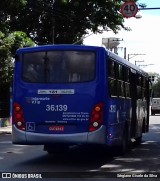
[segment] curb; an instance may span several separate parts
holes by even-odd
[[[4,132],[0,131],[0,135],[7,134],[11,134],[11,132],[10,131],[6,131]]]
[[[12,132],[12,126],[8,126],[6,127],[0,127],[0,135],[3,134],[11,134]]]

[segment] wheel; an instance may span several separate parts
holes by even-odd
[[[138,145],[142,143],[142,136],[139,137],[135,139],[136,141],[136,145]]]
[[[124,131],[122,141],[119,149],[120,153],[120,154],[124,154],[126,152],[127,148],[127,138],[126,131]]]
[[[128,137],[128,133],[126,129],[126,127],[124,131],[123,130],[123,134],[122,138],[121,143],[118,147],[118,154],[122,155],[125,154],[129,147]]]
[[[136,142],[135,141],[136,145],[138,145],[142,143],[142,134],[144,133],[146,128],[145,127],[145,119],[143,119],[143,122],[140,135],[139,137],[135,138]]]

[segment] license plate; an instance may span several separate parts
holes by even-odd
[[[51,131],[64,131],[64,126],[50,126],[49,129]]]

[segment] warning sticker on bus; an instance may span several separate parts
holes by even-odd
[[[74,94],[75,92],[75,90],[73,89],[39,89],[38,92],[38,94]]]

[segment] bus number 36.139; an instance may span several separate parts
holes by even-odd
[[[67,105],[46,105],[46,111],[67,111],[68,108]]]

